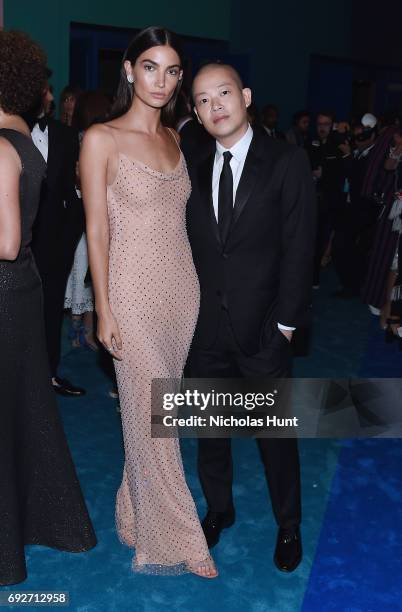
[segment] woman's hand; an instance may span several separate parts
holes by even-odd
[[[115,318],[111,312],[110,313],[101,315],[98,316],[97,337],[104,347],[110,354],[114,358],[121,361],[122,359],[120,352],[122,348],[122,344],[118,325]]]

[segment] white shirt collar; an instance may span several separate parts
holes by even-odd
[[[40,134],[48,134],[48,125],[46,125],[45,130],[42,131],[39,126],[37,122],[36,122],[33,127],[31,131],[31,135],[33,131],[37,132]]]
[[[240,140],[235,143],[230,149],[223,147],[217,140],[216,145],[216,155],[218,160],[222,156],[225,151],[229,150],[235,159],[240,162],[244,161],[247,155],[253,136],[253,131],[250,125],[249,125],[247,130]]]

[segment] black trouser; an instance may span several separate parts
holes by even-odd
[[[82,228],[73,228],[70,234],[62,237],[58,246],[54,242],[45,244],[38,241],[34,243],[33,248],[34,255],[42,282],[44,303],[44,313],[47,349],[49,360],[49,365],[52,377],[56,377],[61,355],[61,336],[64,307],[65,292],[69,274],[73,264],[75,251],[82,233]]]
[[[291,355],[290,346],[286,346],[287,341],[279,330],[273,331],[275,340],[272,344],[272,349],[268,347],[255,355],[249,356],[242,351],[235,338],[227,311],[223,309],[218,337],[212,348],[207,350],[192,348],[189,361],[191,376],[199,378],[270,377],[289,377],[291,366]],[[270,493],[273,512],[278,525],[284,528],[290,528],[299,524],[301,519],[301,504],[299,459],[296,439],[259,438],[257,440]],[[233,469],[230,439],[215,439],[199,438],[198,466],[200,479],[209,510],[219,512],[229,511],[233,506],[232,489]]]
[[[373,243],[378,214],[378,210],[374,203],[367,199],[361,198],[344,205],[344,211],[337,228],[334,239],[332,253],[335,268],[343,288],[358,294],[367,273],[369,254]]]

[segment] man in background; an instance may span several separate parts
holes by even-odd
[[[47,174],[41,196],[38,214],[33,229],[33,237],[32,248],[43,286],[45,327],[48,353],[53,389],[59,394],[71,397],[83,396],[85,390],[74,385],[68,380],[58,375],[61,352],[61,339],[65,292],[68,276],[72,266],[75,250],[84,228],[84,215],[81,201],[76,192],[76,167],[79,151],[78,135],[75,130],[48,116],[54,99],[48,83],[45,88],[39,105],[27,119],[31,127],[32,140],[47,163]],[[49,69],[48,78],[52,75]]]
[[[366,276],[369,252],[372,244],[374,231],[379,213],[379,208],[374,199],[363,194],[363,186],[377,137],[377,118],[373,115],[367,112],[353,128],[353,143],[345,142],[339,146],[344,155],[344,164],[349,186],[347,197],[344,204],[343,212],[338,219],[332,250],[334,265],[342,287],[335,293],[335,297],[348,298],[359,295],[361,286]]]
[[[302,147],[306,147],[308,143],[309,132],[310,124],[310,112],[303,110],[295,113],[293,117],[292,127],[287,131],[285,136],[288,143],[291,144]]]
[[[314,288],[319,288],[321,263],[324,255],[330,253],[332,240],[339,216],[343,208],[344,199],[345,171],[343,159],[345,154],[340,147],[347,137],[339,134],[334,130],[334,115],[329,111],[322,111],[317,114],[316,131],[316,137],[310,141],[307,150],[309,154],[313,176],[316,186],[318,205],[318,220],[314,266],[314,277],[313,284]]]
[[[272,104],[267,104],[262,110],[261,115],[261,119],[262,125],[266,132],[271,138],[278,139],[285,139],[284,134],[278,130],[278,126],[279,112],[278,108]]]

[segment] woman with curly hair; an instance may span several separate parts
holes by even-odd
[[[30,248],[32,226],[37,212],[41,185],[46,165],[41,155],[32,142],[28,126],[21,117],[41,96],[46,78],[46,58],[39,46],[23,33],[0,31],[0,347],[0,382],[2,393],[0,408],[0,585],[16,584],[26,578],[24,544],[37,544],[72,552],[87,551],[97,543],[67,444],[50,382],[43,319],[41,282]]]

